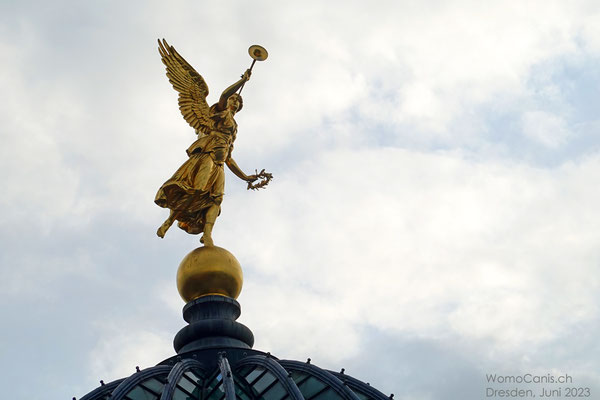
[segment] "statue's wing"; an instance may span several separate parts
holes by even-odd
[[[206,100],[209,90],[207,85],[201,75],[197,73],[193,67],[170,45],[163,38],[162,42],[158,40],[159,47],[158,49],[163,62],[166,66],[166,74],[170,82],[179,93],[178,101],[180,110],[185,120],[197,131],[203,132],[208,134],[212,127],[212,121],[210,117],[210,108]]]

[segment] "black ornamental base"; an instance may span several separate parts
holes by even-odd
[[[207,295],[191,301],[183,307],[183,319],[190,324],[180,330],[174,338],[174,347],[177,354],[214,348],[238,348],[251,349],[254,343],[254,336],[248,327],[236,321],[241,313],[240,305],[236,300],[225,296],[215,295]]]

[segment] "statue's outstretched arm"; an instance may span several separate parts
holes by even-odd
[[[257,176],[255,175],[246,175],[237,164],[233,158],[229,157],[226,162],[226,164],[231,171],[238,177],[243,180],[248,182],[251,181],[256,180]]]
[[[226,163],[230,170],[237,176],[248,183],[247,189],[256,190],[267,186],[273,177],[272,174],[267,172],[263,169],[255,174],[250,175],[246,175],[239,167],[233,158],[229,157]],[[254,182],[258,181],[258,183]]]
[[[227,102],[228,98],[236,92],[245,82],[249,80],[251,75],[251,71],[249,69],[242,75],[241,79],[236,82],[223,91],[218,104],[216,108],[220,111],[224,110],[227,106]]]

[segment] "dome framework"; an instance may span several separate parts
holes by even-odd
[[[266,353],[248,349],[230,348],[225,351],[203,350],[173,357],[164,361],[156,366],[137,371],[129,377],[104,384],[78,400],[289,400],[390,400],[393,396],[387,396],[369,385],[342,372],[335,372],[322,369],[310,363],[310,359],[306,362],[287,360],[280,360]]]
[[[278,359],[270,354],[252,349],[254,337],[250,329],[236,321],[242,312],[237,300],[225,296],[207,295],[189,302],[183,307],[183,316],[188,325],[182,328],[173,340],[177,354],[153,367],[137,371],[129,377],[104,384],[84,396],[79,400],[378,400],[390,400],[394,395],[387,396],[366,383],[345,374],[343,369],[339,373],[319,368],[312,364],[310,358],[305,362]]]

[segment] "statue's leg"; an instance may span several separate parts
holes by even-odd
[[[206,246],[214,246],[212,238],[212,230],[217,217],[219,215],[220,205],[214,204],[207,209],[205,218],[205,222],[203,232],[204,232],[200,240]]]
[[[215,222],[220,212],[220,206],[223,200],[224,186],[224,173],[222,165],[212,165],[215,169],[214,181],[212,181],[211,192],[211,196],[213,203],[211,206],[206,209],[203,230],[204,234],[200,240],[206,246],[214,246],[212,238],[212,230]]]
[[[171,226],[174,223],[176,216],[175,212],[172,210],[170,210],[170,215],[158,229],[157,231],[157,235],[162,238],[164,238],[164,236],[167,231]]]

